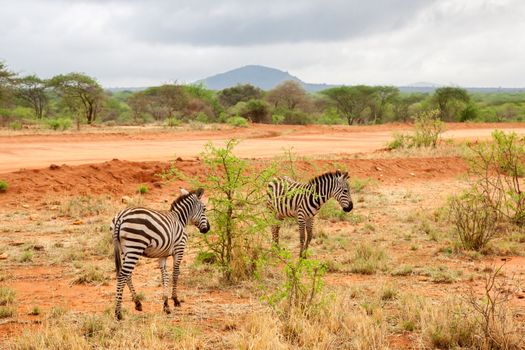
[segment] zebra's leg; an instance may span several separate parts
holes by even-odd
[[[127,284],[129,288],[132,295],[132,299],[135,304],[135,310],[140,311],[142,311],[142,305],[140,300],[138,299],[137,294],[133,286],[132,281],[132,276],[130,276],[127,282]]]
[[[181,303],[181,302],[182,301],[177,298],[177,285],[178,279],[180,272],[180,263],[182,259],[184,250],[178,252],[173,255],[173,281],[172,294],[172,298],[175,307],[180,307]]]
[[[272,240],[274,245],[277,246],[279,245],[279,233],[281,225],[282,222],[280,218],[275,218],[279,221],[276,224],[271,226],[272,236]]]
[[[299,237],[300,243],[300,257],[303,258],[304,258],[306,253],[305,250],[305,220],[303,216],[298,216]]]
[[[306,232],[306,240],[304,250],[305,254],[307,250],[312,238],[313,238],[313,217],[312,217],[305,220]]]
[[[124,260],[121,269],[117,278],[115,316],[118,320],[122,320],[122,314],[121,310],[123,289],[125,284],[130,280],[132,273],[141,254],[138,252],[131,252],[124,255]]]
[[[164,257],[159,259],[159,265],[161,272],[162,276],[163,298],[163,310],[166,314],[170,314],[171,312],[168,303],[168,287],[169,277],[166,266],[166,261],[167,259],[168,258]]]

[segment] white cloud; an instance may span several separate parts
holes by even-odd
[[[24,0],[3,2],[0,14],[0,57],[15,71],[47,77],[64,72],[81,71],[98,78],[106,86],[144,86],[175,80],[188,82],[247,64],[262,64],[286,70],[308,82],[384,84],[400,85],[420,81],[457,84],[464,86],[525,86],[525,71],[522,67],[525,60],[525,20],[525,2],[519,0],[481,1],[472,0],[418,1],[308,1],[190,1],[95,1]]]

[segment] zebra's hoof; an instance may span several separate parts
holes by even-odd
[[[169,314],[167,315],[171,314],[171,310],[170,309],[165,307],[164,310],[163,308],[164,313]]]
[[[115,315],[116,319],[120,321],[121,320],[123,319],[122,314],[121,312],[116,312]]]
[[[135,310],[140,311],[142,311],[142,305],[140,301],[136,301],[135,304]]]
[[[176,307],[180,307],[181,305],[182,300],[177,300],[179,299],[175,297],[174,299],[173,297],[174,306]]]

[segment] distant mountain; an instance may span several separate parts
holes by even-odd
[[[208,77],[196,82],[198,83],[202,83],[210,89],[216,90],[220,90],[240,84],[250,84],[258,87],[264,90],[269,90],[283,82],[289,80],[295,81],[302,85],[308,92],[315,92],[335,86],[336,85],[320,84],[312,84],[303,82],[301,79],[281,70],[269,67],[258,65],[248,65],[243,67],[242,67]]]
[[[295,81],[302,85],[305,90],[309,92],[316,92],[341,85],[307,83],[285,71],[269,67],[258,65],[248,65],[242,67],[208,77],[194,82],[203,84],[208,88],[214,90],[220,90],[240,84],[250,84],[258,87],[264,90],[269,90],[283,82],[289,80]],[[430,82],[417,82],[408,85],[398,86],[401,92],[412,93],[433,93],[437,88],[445,86]],[[466,90],[472,93],[499,93],[497,92],[512,93],[525,92],[525,88],[480,87],[465,87]],[[147,89],[144,87],[115,87],[106,89],[111,92],[128,91],[134,92]]]

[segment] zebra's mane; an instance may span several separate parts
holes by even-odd
[[[317,180],[320,180],[324,178],[330,178],[343,175],[346,174],[340,171],[341,170],[337,170],[335,171],[330,171],[317,176],[313,178],[308,181],[309,184],[313,184],[316,183]]]
[[[177,204],[181,203],[192,195],[194,194],[198,196],[199,195],[199,191],[201,191],[201,189],[196,189],[198,190],[193,190],[186,194],[183,194],[176,198],[172,203],[170,207],[171,210],[173,210]]]

